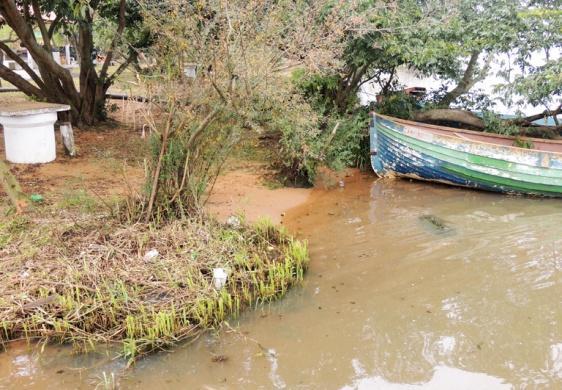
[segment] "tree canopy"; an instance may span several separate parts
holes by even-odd
[[[1,23],[13,31],[14,39],[0,41],[0,49],[29,75],[29,80],[0,63],[0,77],[8,81],[27,95],[39,100],[70,104],[73,123],[92,124],[104,117],[105,103],[105,95],[108,89],[128,65],[137,61],[140,49],[146,46],[150,40],[150,34],[142,24],[142,16],[137,2],[132,0],[5,0],[0,3]],[[56,62],[52,54],[57,49],[55,40],[56,36],[64,36],[75,46],[80,67],[78,83],[75,82],[70,71]],[[95,33],[96,27],[105,34],[104,60],[100,67],[96,67],[93,61],[96,50]],[[37,66],[36,70],[19,57],[16,48],[18,44],[26,48]],[[110,72],[112,62],[118,62],[119,66]]]
[[[494,65],[507,55],[513,64],[504,63],[497,66],[505,80],[503,87],[504,102],[508,104],[524,102],[550,108],[551,113],[559,112],[561,80],[560,75],[560,50],[562,43],[562,13],[559,1],[483,0],[454,0],[450,1],[434,0],[401,0],[386,2],[364,0],[361,8],[369,13],[367,23],[358,31],[352,31],[348,34],[343,58],[344,66],[326,74],[324,90],[337,111],[344,112],[349,106],[360,86],[368,82],[376,82],[383,95],[398,89],[396,75],[398,67],[408,68],[442,81],[442,87],[433,91],[431,104],[444,109],[458,104],[462,99],[466,100],[476,84],[491,74]],[[537,66],[537,58],[543,54],[547,60]],[[517,73],[510,67],[517,66]]]

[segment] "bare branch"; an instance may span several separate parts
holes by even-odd
[[[62,15],[57,15],[50,25],[47,34],[48,32],[49,39],[52,39],[55,32],[58,27],[60,22],[62,19]]]
[[[110,77],[105,81],[104,86],[105,89],[108,89],[113,83],[132,62],[136,61],[138,57],[138,53],[136,51],[132,51],[127,59],[121,64],[120,65]]]
[[[41,33],[44,47],[52,53],[51,37],[50,37],[44,22],[39,4],[37,0],[32,0],[32,4],[33,12]]]
[[[125,17],[126,7],[126,0],[121,0],[120,2],[118,27],[113,39],[111,45],[101,69],[99,76],[102,80],[106,78],[108,69],[111,62],[113,58],[114,52],[121,37],[125,27],[126,21]]]
[[[535,121],[549,116],[554,118],[558,115],[562,113],[562,103],[559,107],[554,110],[546,110],[541,113],[525,117],[512,120],[509,122],[518,125],[529,125],[533,122]]]
[[[0,42],[0,48],[5,54],[19,65],[25,70],[28,75],[33,79],[40,88],[45,88],[44,84],[42,80],[25,61],[8,47],[4,42]]]
[[[27,95],[36,97],[42,99],[46,97],[42,90],[35,86],[29,82],[12,70],[1,64],[0,65],[0,78],[1,78],[9,82],[15,86]]]

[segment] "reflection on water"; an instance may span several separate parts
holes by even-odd
[[[495,377],[480,373],[473,373],[445,366],[435,366],[433,375],[428,382],[417,384],[390,383],[381,377],[368,377],[364,371],[358,372],[358,379],[351,385],[344,386],[343,389],[377,389],[400,390],[417,390],[421,389],[444,390],[450,390],[453,385],[455,390],[494,389],[511,389],[512,386]]]
[[[145,359],[119,379],[124,388],[219,388],[472,389],[562,387],[562,200],[517,198],[403,181],[377,181],[366,175],[338,190],[316,193],[308,204],[290,212],[286,221],[290,229],[309,240],[312,262],[304,286],[291,292],[287,298],[230,321],[233,329],[208,334],[195,342]],[[12,348],[0,362],[0,386],[25,385],[36,388],[89,386],[105,372],[120,371],[123,365],[100,356],[76,358],[50,349],[40,357]]]

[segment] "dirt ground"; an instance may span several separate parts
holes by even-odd
[[[266,179],[271,172],[262,164],[254,162],[239,163],[234,169],[225,173],[218,178],[207,204],[208,210],[222,220],[233,214],[243,214],[248,221],[253,221],[265,216],[275,223],[280,223],[286,211],[305,202],[311,193],[311,189],[299,188],[272,188],[267,183]]]
[[[82,203],[102,202],[109,203],[116,198],[122,197],[141,191],[145,180],[144,157],[146,153],[147,141],[141,137],[142,129],[142,121],[138,115],[123,115],[121,102],[117,102],[118,109],[112,115],[112,121],[88,130],[74,128],[75,141],[78,152],[78,156],[71,158],[65,154],[58,130],[56,131],[57,143],[57,158],[54,162],[46,164],[12,164],[11,169],[20,182],[25,194],[42,194],[46,204],[53,204],[78,206]],[[226,164],[227,168],[215,183],[212,194],[207,204],[208,211],[223,220],[234,214],[244,214],[249,222],[266,216],[276,223],[280,222],[285,211],[306,201],[312,189],[292,188],[279,188],[267,180],[271,173],[264,162],[238,158]],[[0,128],[0,156],[4,157],[3,133]],[[5,198],[5,194],[0,191],[0,197]]]
[[[143,160],[141,152],[144,148],[144,143],[139,134],[131,126],[106,124],[93,130],[74,129],[75,142],[78,154],[74,159],[65,154],[58,131],[56,132],[57,142],[57,159],[53,162],[46,164],[12,164],[11,169],[19,180],[25,193],[42,195],[47,203],[60,200],[74,191],[82,191],[96,197],[107,197],[124,195],[139,188],[144,180]],[[2,133],[0,144],[0,155],[4,156],[4,146]]]

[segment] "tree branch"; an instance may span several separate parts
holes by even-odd
[[[4,42],[0,42],[0,48],[5,54],[19,65],[25,70],[28,74],[37,84],[39,88],[44,88],[44,84],[42,80],[25,61],[9,48]]]
[[[438,105],[444,107],[449,107],[450,104],[460,96],[469,91],[472,87],[479,79],[474,77],[477,69],[478,60],[481,53],[480,49],[478,51],[473,51],[470,58],[466,69],[461,80],[459,82],[455,88],[450,91],[439,101]],[[489,67],[489,61],[491,61],[491,55],[488,59],[486,64],[480,77],[481,78],[487,71]]]
[[[36,97],[42,99],[46,97],[42,90],[30,83],[22,77],[12,70],[1,64],[0,65],[0,78],[4,79],[12,84],[27,95]]]
[[[52,39],[55,32],[58,27],[59,24],[62,19],[62,15],[57,15],[50,25],[47,33],[49,37],[49,39]]]
[[[510,123],[518,125],[529,125],[533,122],[540,119],[551,116],[554,117],[562,113],[562,103],[557,109],[553,110],[546,110],[541,113],[533,115],[532,115],[522,118],[515,119],[510,121]]]
[[[138,57],[138,53],[136,51],[132,51],[126,61],[121,64],[120,65],[112,75],[108,78],[107,79],[104,84],[104,89],[107,89],[106,90],[113,84],[115,80],[132,62],[136,61]]]
[[[389,77],[387,81],[381,89],[381,93],[384,95],[387,93],[392,84],[392,82],[394,79],[396,68],[392,68],[391,73],[390,71]]]
[[[32,0],[32,5],[34,16],[36,20],[42,36],[43,42],[44,47],[52,54],[52,47],[49,35],[44,22],[39,4],[36,0]]]
[[[126,9],[126,0],[120,0],[119,17],[118,27],[115,35],[112,41],[111,45],[101,69],[99,77],[103,80],[106,78],[108,68],[112,60],[115,49],[121,37],[125,27],[126,23],[125,15]]]

